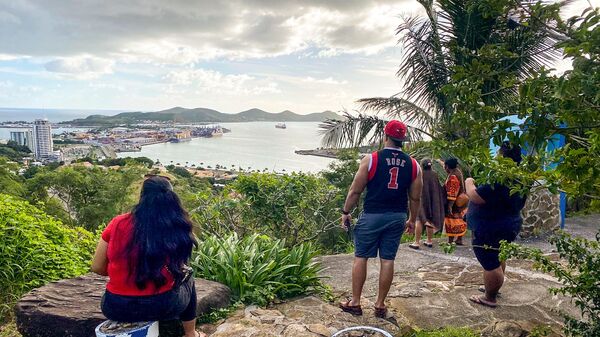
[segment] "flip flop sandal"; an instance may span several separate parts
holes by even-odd
[[[481,293],[485,293],[485,288],[484,286],[480,286],[478,289],[478,291],[483,292]],[[501,292],[498,292],[497,295],[499,297],[501,296]]]
[[[384,320],[387,316],[387,313],[388,311],[387,307],[381,308],[374,307],[374,311],[375,317],[379,318],[383,318]]]
[[[426,242],[423,244],[429,248],[432,248],[433,247],[433,243],[428,243]]]
[[[420,248],[420,246],[418,245],[413,244],[409,244],[408,247],[412,249],[419,250]]]
[[[360,305],[356,306],[352,306],[348,304],[352,301],[348,299],[348,300],[339,303],[339,307],[345,312],[349,313],[355,316],[361,316],[363,313],[362,309]]]
[[[489,301],[480,296],[478,296],[474,295],[470,297],[469,300],[474,303],[491,308],[496,308],[497,306],[497,304]]]

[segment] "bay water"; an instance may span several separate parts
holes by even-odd
[[[316,172],[326,169],[332,159],[320,157],[295,154],[294,150],[308,150],[321,147],[321,137],[318,133],[318,122],[294,122],[286,123],[287,129],[275,128],[276,122],[246,122],[244,123],[221,123],[220,125],[233,131],[220,136],[211,138],[195,138],[188,142],[176,143],[166,143],[144,146],[140,152],[132,152],[118,153],[118,157],[137,157],[144,156],[167,165],[171,164],[192,165],[215,168],[217,164],[228,169],[239,168],[273,172]],[[19,129],[0,128],[0,139],[9,139],[10,131],[19,131]],[[60,128],[52,130],[54,134],[59,134],[65,131],[81,131],[85,129],[74,129]]]
[[[195,138],[188,142],[176,143],[166,143],[144,146],[140,152],[124,153],[118,153],[119,157],[135,157],[144,156],[167,165],[171,164],[192,165],[215,168],[217,164],[229,168],[239,168],[275,172],[290,172],[294,171],[309,172],[316,172],[326,169],[332,159],[313,156],[299,155],[293,152],[299,150],[313,149],[321,147],[321,137],[318,133],[318,122],[294,122],[286,123],[287,129],[275,128],[276,122],[246,122],[244,123],[221,123],[220,126],[231,129],[231,133],[226,133],[221,136],[209,138]]]

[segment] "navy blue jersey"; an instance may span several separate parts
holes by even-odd
[[[372,154],[371,165],[369,169],[369,180],[367,186],[367,192],[364,204],[364,213],[406,212],[408,211],[408,193],[410,186],[417,176],[418,170],[418,166],[415,160],[400,150],[386,148]]]

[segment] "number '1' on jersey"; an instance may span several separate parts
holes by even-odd
[[[410,186],[417,176],[418,168],[416,161],[412,158],[400,150],[387,148],[372,153],[371,164],[369,171],[369,181],[367,185],[367,192],[364,204],[364,213],[370,213],[401,212],[408,212],[408,193]]]

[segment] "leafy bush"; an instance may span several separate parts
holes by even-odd
[[[501,246],[501,258],[505,260],[511,257],[534,260],[534,267],[539,270],[553,274],[564,286],[558,288],[551,288],[550,292],[554,294],[561,294],[571,297],[574,303],[581,311],[582,317],[578,318],[562,313],[565,320],[564,332],[570,336],[600,336],[600,233],[597,234],[595,240],[589,240],[581,238],[574,238],[565,233],[561,233],[549,239],[551,243],[555,245],[561,260],[557,261],[552,261],[539,249],[523,247],[516,244],[503,242]]]
[[[0,193],[0,257],[0,317],[11,308],[12,304],[24,293],[47,282],[82,274],[89,270],[90,262],[95,245],[94,236],[89,232],[80,228],[68,228],[60,222],[26,202],[14,197]]]
[[[217,193],[207,192],[198,195],[200,206],[192,212],[193,219],[201,225],[201,233],[226,237],[233,231],[242,237],[256,233],[263,234],[283,239],[290,246],[305,242],[320,242],[322,248],[332,249],[336,243],[325,240],[330,232],[338,232],[339,210],[335,202],[336,189],[324,179],[315,175],[295,173],[288,175],[281,175],[266,173],[255,173],[241,176],[236,180]]]
[[[283,240],[273,240],[266,236],[254,235],[241,239],[234,234],[227,238],[207,237],[196,251],[192,262],[196,275],[204,278],[222,283],[230,287],[235,301],[240,301],[246,303],[253,303],[263,306],[268,304],[276,298],[283,299],[303,294],[312,291],[320,291],[324,289],[318,275],[321,265],[312,259],[318,254],[313,244],[307,243],[297,245],[291,248],[287,248]]]
[[[78,225],[90,230],[94,230],[106,223],[114,216],[129,210],[137,198],[138,184],[147,169],[137,166],[121,168],[117,170],[112,170],[98,166],[87,168],[83,166],[71,166],[49,171],[44,171],[27,180],[28,198],[31,202],[42,202],[50,205],[50,199],[60,199],[60,205],[70,216],[73,225]],[[58,211],[53,210],[48,213],[59,214]]]

